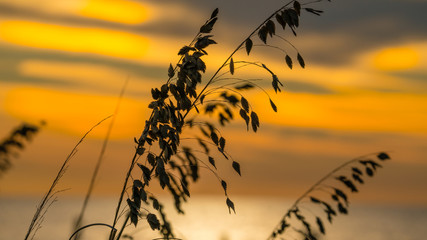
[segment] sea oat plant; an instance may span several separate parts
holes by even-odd
[[[207,66],[203,60],[206,56],[208,47],[216,43],[211,33],[218,19],[219,10],[215,9],[191,42],[177,51],[180,58],[175,65],[170,64],[167,72],[168,78],[162,86],[151,90],[152,101],[147,105],[151,111],[140,136],[134,139],[135,151],[129,163],[111,224],[101,223],[89,224],[78,229],[71,235],[70,240],[80,231],[90,226],[101,225],[111,227],[110,240],[117,240],[125,238],[124,230],[131,225],[147,224],[154,230],[158,230],[164,239],[175,239],[171,224],[166,218],[164,206],[150,189],[155,178],[162,188],[172,194],[177,212],[184,213],[181,206],[190,196],[190,184],[199,180],[201,168],[207,169],[215,175],[225,195],[225,202],[230,212],[236,212],[235,206],[227,191],[228,184],[221,176],[216,166],[216,161],[227,161],[237,174],[241,175],[240,163],[232,157],[226,148],[226,138],[221,133],[221,129],[238,116],[244,121],[247,130],[257,131],[260,126],[260,118],[246,96],[246,91],[263,91],[266,95],[266,104],[277,113],[278,109],[272,98],[263,87],[263,82],[268,82],[277,95],[282,91],[283,84],[273,70],[262,62],[248,60],[235,53],[242,52],[249,55],[258,48],[267,47],[282,55],[284,65],[291,69],[298,65],[305,69],[305,62],[299,51],[283,34],[297,35],[297,30],[300,24],[300,17],[305,13],[320,15],[323,11],[309,7],[324,0],[304,2],[292,0],[276,10],[257,26],[225,59],[222,65],[209,77],[205,76]],[[363,182],[361,170],[356,166],[356,159],[339,167],[317,183],[298,200],[285,215],[278,226],[271,235],[270,239],[278,238],[290,226],[288,220],[293,216],[302,227],[290,225],[292,229],[306,239],[316,239],[314,232],[299,207],[302,200],[307,198],[326,209],[327,219],[332,219],[336,212],[328,201],[308,195],[322,188],[330,194],[339,211],[343,213],[347,211],[347,195],[340,188],[323,185],[325,180],[332,178],[336,172],[348,166],[352,166],[351,179],[345,175],[340,175],[336,179],[352,190],[358,191],[352,181]],[[255,79],[237,76],[248,68],[254,68],[265,73],[266,79]],[[376,161],[367,159],[357,159],[358,163],[366,167],[366,174],[370,176],[379,165]],[[196,131],[200,134],[191,140],[195,142],[189,147],[181,144],[183,131]],[[324,233],[322,218],[315,216],[319,232]],[[380,160],[388,159],[388,154],[381,153],[376,156]],[[274,37],[282,44],[271,41]],[[208,121],[213,117],[219,122]]]
[[[318,181],[312,186],[295,201],[282,218],[267,240],[301,238],[311,240],[317,240],[319,235],[326,233],[325,218],[331,225],[334,218],[339,214],[348,214],[349,202],[348,192],[355,193],[359,192],[357,184],[364,184],[367,177],[373,177],[378,168],[382,167],[381,162],[391,159],[386,152],[380,152],[359,157],[346,162],[334,169]]]
[[[0,142],[0,177],[8,171],[12,165],[11,159],[16,156],[18,151],[24,149],[26,143],[32,140],[32,139],[39,131],[41,125],[42,127],[45,123],[41,121],[40,125],[31,124],[27,123],[23,123],[12,131],[9,136],[8,136]]]
[[[289,31],[296,36],[296,30],[299,26],[299,19],[303,11],[320,16],[321,11],[306,7],[314,2],[301,3],[297,1],[291,1],[275,11],[268,17],[245,38],[226,59],[213,75],[206,80],[203,87],[198,91],[199,85],[203,83],[202,79],[206,69],[206,64],[202,59],[207,53],[206,48],[212,44],[216,44],[211,33],[218,18],[218,9],[214,10],[210,17],[201,28],[193,40],[187,45],[181,48],[177,54],[181,57],[177,64],[168,66],[168,80],[159,88],[155,88],[151,90],[153,100],[148,106],[152,111],[139,138],[135,138],[136,149],[129,166],[118,202],[112,226],[116,230],[125,196],[129,196],[126,200],[128,211],[117,236],[112,232],[110,239],[120,239],[129,219],[136,227],[141,219],[145,219],[151,228],[159,230],[165,239],[174,237],[171,226],[164,214],[163,207],[155,196],[148,191],[152,179],[158,179],[161,187],[169,191],[175,200],[175,207],[177,211],[182,213],[181,205],[190,195],[189,184],[198,180],[200,167],[207,168],[215,174],[224,191],[229,211],[235,212],[234,202],[228,197],[227,184],[220,176],[216,168],[215,160],[211,152],[214,147],[230,164],[237,174],[241,175],[240,165],[238,161],[234,160],[226,150],[226,140],[216,125],[208,121],[197,119],[200,115],[205,114],[218,118],[220,125],[224,126],[233,119],[236,111],[246,123],[247,130],[252,129],[255,133],[260,125],[260,120],[250,103],[244,95],[244,91],[252,89],[260,89],[266,93],[270,105],[273,110],[277,112],[277,107],[269,95],[259,84],[257,79],[236,78],[237,71],[247,67],[256,67],[263,71],[270,76],[271,85],[276,94],[280,92],[283,85],[274,72],[261,62],[246,61],[242,59],[235,59],[235,54],[239,51],[246,51],[248,56],[255,47],[265,46],[280,50],[287,66],[292,70],[294,59],[304,69],[305,63],[302,56],[292,44],[284,37],[280,36],[278,26]],[[185,128],[198,128],[203,136],[194,138],[200,149],[181,146],[181,134]],[[270,38],[280,38],[285,46],[278,46],[267,44]],[[143,205],[152,205],[158,212],[160,216],[160,221],[156,214],[149,212]],[[132,174],[136,166],[141,172],[141,178],[132,178]],[[207,158],[201,160],[196,153],[201,150]],[[284,49],[289,47],[297,53],[292,56]],[[130,194],[126,193],[131,183]]]

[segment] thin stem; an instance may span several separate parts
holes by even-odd
[[[54,189],[65,172],[67,168],[69,160],[75,155],[76,151],[77,153],[77,148],[91,131],[98,126],[103,122],[113,116],[111,115],[110,115],[99,122],[93,126],[90,130],[86,132],[76,145],[74,147],[65,160],[62,165],[48,191],[43,198],[35,213],[28,230],[26,235],[24,239],[27,240],[34,229],[39,221],[39,219],[46,205],[54,194],[55,194]]]
[[[345,167],[364,158],[365,158],[374,154],[379,154],[379,152],[375,152],[377,153],[373,153],[360,156],[354,159],[348,161],[340,165],[334,169],[326,175],[319,180],[297,199],[289,209],[282,219],[283,220],[288,216],[290,212],[296,208],[298,204],[320,185],[334,174]],[[279,223],[276,227],[275,229],[279,227],[280,227],[281,223]],[[272,239],[271,235],[266,239]]]
[[[73,233],[69,239],[70,240],[74,237],[74,235],[78,234],[78,232],[86,228],[92,227],[95,226],[104,226],[108,227],[112,229],[112,233],[113,231],[114,233],[113,237],[114,236],[117,230],[113,227],[107,224],[103,223],[93,223],[95,224],[90,224],[82,227],[78,229]],[[110,236],[109,240],[113,240]]]
[[[137,160],[137,157],[138,155],[136,151],[135,152],[131,162],[129,169],[127,172],[123,186],[119,199],[114,218],[114,221],[112,226],[115,227],[117,223],[118,219],[118,215],[120,211],[122,200],[123,202],[123,197],[125,194],[127,186],[128,181],[131,175],[131,173]]]
[[[286,50],[283,49],[279,47],[267,44],[257,44],[253,46],[256,47],[254,46],[259,47],[266,47],[275,49],[279,50],[284,53],[287,54]],[[277,36],[279,35],[274,35]]]
[[[123,225],[122,226],[116,238],[116,240],[119,240],[125,228],[127,223],[130,218],[130,214],[128,214]]]
[[[224,62],[217,70],[210,79],[201,91],[193,102],[192,106],[193,105],[198,101],[201,96],[217,75],[227,64],[237,51],[245,44],[246,40],[253,36],[261,27],[279,12],[283,9],[290,5],[290,4],[295,1],[290,1],[285,5],[277,10],[273,13],[267,18],[246,37],[238,46],[229,56]],[[190,111],[189,109],[183,117],[184,118],[187,116]]]
[[[129,81],[129,77],[128,77],[122,87],[116,107],[111,121],[109,126],[107,132],[105,139],[104,139],[100,154],[97,161],[90,183],[89,187],[86,194],[79,216],[75,224],[75,229],[79,228],[84,217],[84,214],[93,191],[95,184],[96,179],[98,175],[99,170],[102,163],[103,157],[109,141],[112,129],[114,125],[120,106],[122,98],[123,98],[126,87]],[[75,238],[75,240],[79,239],[79,235],[77,234]]]
[[[191,46],[201,34],[199,31],[190,43],[189,46]],[[174,72],[176,72],[177,67],[178,69],[178,65],[177,63],[173,69]],[[166,83],[167,85],[172,79],[172,77],[169,77]],[[183,57],[182,55],[178,61],[178,63],[181,62],[184,57],[184,54]]]
[[[315,1],[311,1],[304,3],[302,3],[301,6],[312,5],[310,4],[321,2],[325,0],[313,0]]]
[[[223,79],[221,77],[229,73],[229,71],[225,72],[221,74],[216,76],[213,80],[213,82],[215,82],[219,79]],[[245,67],[249,65],[252,65],[257,63],[255,62],[248,62],[246,63],[248,64],[237,67],[234,68],[237,69]]]
[[[115,214],[113,225],[114,227],[117,223],[118,219],[118,214],[120,210],[121,204],[121,203],[123,200],[124,192],[125,194],[127,184],[132,171],[137,159],[137,152],[135,149],[135,153],[132,159],[132,161],[128,171],[125,178],[124,185],[121,192]],[[193,39],[190,44],[191,45],[193,44],[200,35],[200,30]],[[181,58],[177,61],[179,62],[175,65],[174,72],[175,72],[178,66],[178,63],[182,61],[183,57],[182,55]],[[149,118],[148,122],[151,122],[152,118],[154,114],[154,112],[153,110]],[[172,77],[169,77],[167,81],[168,84],[171,81]],[[127,217],[126,222],[128,219]],[[122,225],[125,226],[125,225],[126,224]]]
[[[294,2],[294,0],[289,2],[285,5],[277,10],[273,13],[267,18],[244,39],[238,46],[229,56],[213,75],[192,103],[191,106],[182,117],[182,122],[186,118],[190,111],[195,107],[197,102],[208,87],[219,73],[227,64],[233,56],[245,43],[247,39],[251,37],[268,21],[276,14]],[[137,159],[137,153],[136,150],[125,179],[123,188],[119,198],[119,200],[114,219],[113,228],[116,224],[118,219],[117,220],[118,213],[120,210],[121,203],[123,199],[124,194],[126,190],[127,183]],[[148,121],[151,123],[154,112],[153,110]],[[193,40],[192,43],[193,43],[201,33],[199,32]],[[164,152],[164,148],[159,155],[161,157]],[[168,83],[170,82],[171,78],[169,78],[167,82]],[[174,69],[176,72],[177,65]],[[170,140],[167,142],[169,143],[172,141]],[[178,60],[181,61],[182,57]]]
[[[289,41],[283,37],[279,35],[275,35],[275,36],[289,44],[292,48],[294,48],[296,52],[299,52],[297,48]]]

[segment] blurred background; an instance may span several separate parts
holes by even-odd
[[[185,208],[189,212],[184,220],[176,215],[180,237],[186,239],[208,238],[217,239],[259,239],[267,236],[291,202],[304,192],[308,187],[339,164],[358,156],[380,151],[388,151],[393,159],[350,200],[356,205],[355,212],[332,228],[331,239],[421,239],[427,232],[417,225],[427,221],[427,30],[427,2],[420,0],[397,0],[357,1],[344,0],[311,5],[326,12],[320,17],[303,13],[297,38],[287,29],[283,34],[298,50],[305,59],[306,69],[295,65],[293,70],[288,69],[282,54],[255,46],[254,55],[272,69],[284,84],[284,92],[273,96],[279,112],[274,113],[264,95],[256,92],[247,95],[260,118],[261,127],[258,133],[246,132],[244,124],[240,119],[222,131],[227,140],[228,152],[241,163],[243,177],[237,177],[226,163],[220,171],[229,184],[230,197],[235,199],[238,216],[228,216],[222,190],[215,177],[206,170],[198,184],[192,186],[192,198]],[[120,90],[128,78],[129,82],[112,132],[112,136],[95,190],[97,204],[93,203],[93,221],[111,221],[114,211],[114,200],[118,197],[123,178],[134,149],[133,137],[138,137],[149,114],[147,110],[151,88],[160,86],[166,81],[168,65],[178,62],[177,51],[191,40],[216,6],[221,10],[213,33],[218,44],[208,47],[206,79],[216,70],[240,42],[262,21],[285,2],[274,0],[197,1],[65,0],[0,0],[0,138],[7,136],[13,128],[22,122],[37,123],[43,120],[48,123],[13,163],[13,167],[0,179],[0,239],[21,239],[24,235],[38,201],[50,185],[64,159],[83,134],[99,121],[114,112]],[[50,209],[38,239],[68,238],[71,227],[70,222],[77,214],[109,124],[107,121],[92,132],[79,149],[57,189],[69,189],[59,194],[59,202]],[[370,226],[367,218],[385,224],[362,236],[360,230]],[[240,72],[245,77],[270,78],[256,70]],[[284,47],[296,60],[296,52],[283,42]],[[265,87],[269,93],[273,92],[267,80]],[[242,59],[247,55],[243,52],[234,59]]]

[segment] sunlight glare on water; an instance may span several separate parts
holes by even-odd
[[[188,204],[184,205],[185,215],[179,215],[171,211],[167,214],[173,224],[177,237],[187,240],[265,240],[290,205],[291,201],[285,199],[273,198],[234,197],[233,200],[236,206],[236,215],[228,213],[224,197],[218,196],[197,196],[191,198]],[[336,218],[333,225],[326,225],[327,239],[332,240],[357,240],[361,239],[378,240],[416,240],[423,239],[427,232],[425,225],[427,221],[427,207],[410,207],[357,205],[350,208],[350,215]],[[23,239],[37,202],[33,199],[0,199],[0,239]],[[50,208],[45,220],[35,239],[51,240],[66,239],[70,236],[72,219],[76,217],[81,201],[74,198],[72,199],[61,199]],[[109,223],[113,213],[115,200],[111,198],[105,199],[98,198],[90,205],[89,216],[86,223],[102,222]],[[144,220],[140,220],[141,230],[135,231],[132,225],[127,230],[137,239],[146,240],[159,237],[146,226]],[[105,240],[109,230],[101,227],[95,227],[84,232],[84,239],[99,240]],[[171,210],[171,203],[169,200],[166,205],[167,209]]]

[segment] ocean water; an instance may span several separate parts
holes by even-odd
[[[229,214],[224,197],[218,196],[194,196],[184,206],[185,215],[177,215],[169,205],[170,201],[166,201],[166,207],[170,209],[168,216],[172,221],[177,237],[187,240],[261,240],[267,238],[282,216],[292,203],[289,199],[272,198],[233,197],[237,214]],[[420,240],[427,239],[427,207],[367,205],[351,204],[349,216],[338,216],[332,225],[326,224],[326,236],[319,239],[338,240]],[[31,198],[0,198],[0,240],[18,240],[24,237],[39,200]],[[34,239],[43,240],[54,240],[69,239],[73,219],[77,216],[81,203],[81,199],[62,197],[50,207],[41,226]],[[104,222],[110,224],[114,213],[115,205],[115,199],[109,198],[96,198],[90,203],[86,223]],[[148,240],[158,238],[157,234],[149,229],[142,219],[141,226],[136,230],[132,225],[127,228],[134,238],[140,240]],[[106,240],[110,229],[100,227],[93,227],[84,231],[82,239],[93,240]]]

